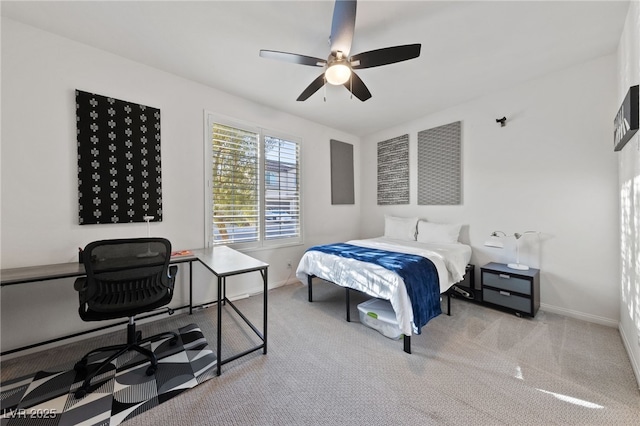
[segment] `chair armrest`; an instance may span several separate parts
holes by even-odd
[[[175,278],[176,274],[177,276],[178,266],[174,265],[173,265],[169,267],[169,274],[170,278]]]
[[[166,282],[166,287],[173,291],[174,286],[178,269],[177,265],[171,265],[173,266],[169,266],[168,275],[168,279]]]
[[[74,288],[78,293],[79,297],[79,301],[81,305],[85,303],[86,303],[89,298],[87,294],[87,281],[86,277],[80,277],[82,278],[77,278],[74,283]]]
[[[84,292],[86,289],[86,277],[80,277],[82,278],[77,278],[74,283],[74,290],[80,292]]]

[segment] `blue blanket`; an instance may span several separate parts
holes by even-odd
[[[412,305],[414,320],[414,324],[417,328],[417,333],[420,334],[422,327],[431,319],[441,314],[439,279],[435,265],[428,259],[418,255],[407,254],[362,247],[344,243],[313,246],[308,251],[313,250],[375,264],[397,273],[403,279]]]

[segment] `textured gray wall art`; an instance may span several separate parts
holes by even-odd
[[[408,134],[384,141],[378,143],[377,150],[378,161],[377,168],[377,195],[378,205],[409,204],[409,137]]]
[[[154,216],[153,221],[162,221],[162,205],[160,135],[160,110],[146,106],[76,90],[79,209],[79,224],[94,224],[136,222],[144,222],[143,216]]]
[[[418,132],[418,205],[457,205],[462,203],[461,139],[461,121]]]
[[[331,170],[331,200],[333,205],[346,204],[355,204],[354,185],[354,174],[353,151],[353,145],[335,140],[330,140]]]

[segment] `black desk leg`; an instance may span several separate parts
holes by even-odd
[[[266,268],[262,272],[264,286],[263,295],[264,293],[263,304],[263,336],[264,340],[263,341],[264,345],[263,350],[263,354],[267,354],[267,306],[268,284],[268,272]]]
[[[189,262],[189,312],[190,316],[192,314],[193,306],[193,260],[192,260],[190,261]]]
[[[222,328],[221,324],[222,318],[222,307],[221,303],[222,293],[222,288],[224,277],[217,277],[217,376],[220,376],[221,372],[221,338]]]
[[[226,305],[226,299],[227,301],[226,292],[226,276],[223,280],[222,287],[223,285],[223,291],[222,304],[225,305]]]

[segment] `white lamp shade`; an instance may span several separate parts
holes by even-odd
[[[328,83],[335,85],[341,85],[348,81],[351,75],[351,69],[346,64],[342,63],[335,63],[330,66],[325,72],[325,77]]]

